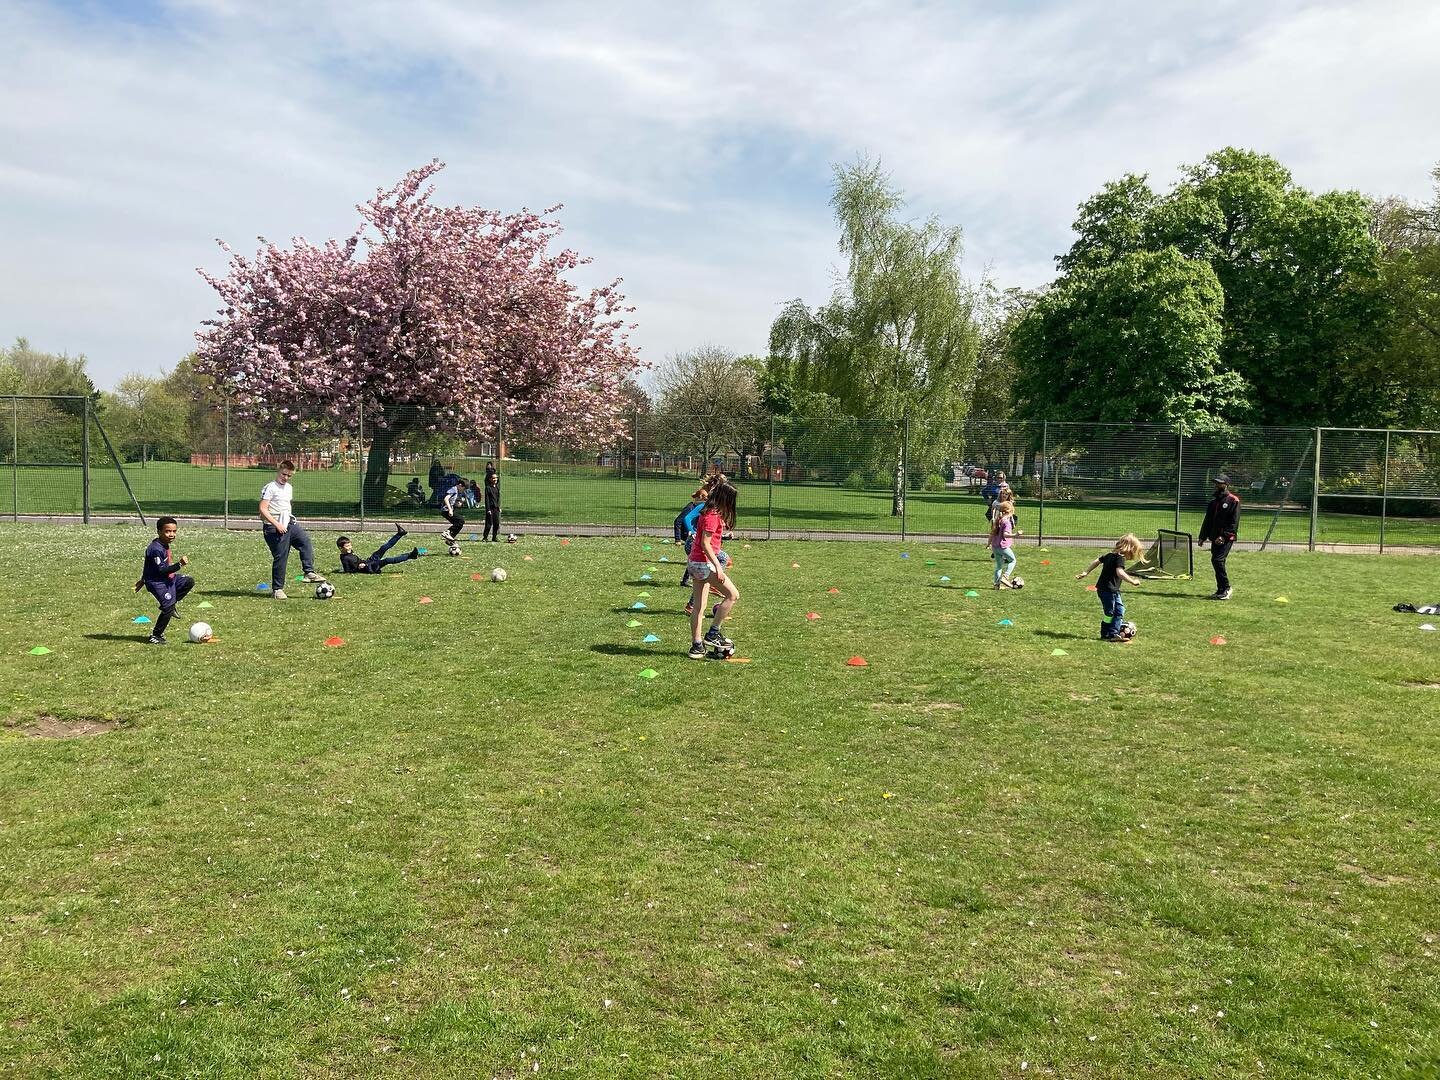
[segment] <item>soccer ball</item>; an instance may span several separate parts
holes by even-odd
[[[1127,641],[1132,639],[1136,636],[1138,629],[1135,623],[1131,621],[1126,621],[1122,623],[1119,633],[1120,638]]]
[[[458,557],[462,555],[461,547],[452,542],[448,544],[448,554],[452,557]]]
[[[213,635],[212,627],[208,623],[202,622],[196,622],[191,625],[189,629],[189,640],[194,643],[202,643],[209,640]]]
[[[491,580],[495,582],[504,582],[507,578],[507,572],[502,568],[496,567],[498,568],[493,569],[491,575]]]
[[[1013,578],[1011,584],[1014,589],[1023,589],[1025,586],[1025,582],[1023,578],[1018,576]]]
[[[516,543],[518,540],[518,535],[513,533],[507,535],[506,542],[509,543]]]
[[[315,597],[319,600],[327,600],[333,597],[336,591],[333,585],[328,582],[321,582],[315,586]]]

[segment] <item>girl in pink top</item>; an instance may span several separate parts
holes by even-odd
[[[1011,576],[1016,564],[1016,557],[1013,547],[1013,538],[1021,532],[1015,525],[1013,501],[1005,500],[996,504],[990,532],[990,540],[995,566],[993,588],[998,589],[1012,587]]]
[[[703,659],[709,646],[723,651],[733,649],[733,642],[722,634],[721,627],[740,596],[738,589],[726,572],[727,559],[721,547],[723,532],[734,525],[736,514],[736,490],[727,480],[721,479],[710,488],[705,505],[696,522],[687,569],[692,582],[691,621],[692,645],[687,656],[693,659]],[[706,611],[708,591],[713,586],[721,596],[711,626],[702,639],[701,626]]]

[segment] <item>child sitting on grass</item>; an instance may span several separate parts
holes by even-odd
[[[351,539],[342,535],[336,542],[340,552],[340,557],[343,573],[360,573],[379,574],[384,566],[420,558],[419,548],[413,548],[406,554],[387,558],[386,553],[408,532],[399,523],[395,523],[395,533],[385,543],[366,559],[361,559],[354,553]]]
[[[1144,550],[1141,541],[1133,534],[1125,534],[1116,543],[1111,551],[1098,557],[1082,572],[1076,575],[1076,580],[1081,580],[1097,567],[1103,567],[1097,583],[1097,595],[1102,607],[1101,639],[1107,641],[1124,641],[1134,636],[1134,624],[1124,622],[1125,609],[1120,589],[1121,581],[1139,586],[1140,581],[1125,570],[1125,564],[1139,557]]]

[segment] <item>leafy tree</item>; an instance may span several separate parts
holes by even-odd
[[[1245,419],[1268,424],[1371,421],[1381,397],[1371,381],[1360,376],[1361,364],[1385,318],[1386,304],[1378,285],[1379,246],[1370,232],[1369,204],[1356,192],[1311,193],[1296,185],[1287,169],[1268,156],[1227,147],[1186,170],[1172,193],[1158,197],[1141,177],[1129,176],[1107,186],[1079,208],[1074,246],[1057,260],[1061,273],[1050,299],[1037,306],[1025,334],[1024,375],[1032,405],[1057,409],[1066,420],[1099,419],[1095,397],[1074,400],[1040,392],[1051,375],[1063,383],[1074,367],[1066,336],[1055,331],[1055,310],[1063,305],[1096,312],[1118,305],[1117,289],[1157,290],[1152,297],[1134,297],[1135,311],[1174,323],[1175,332],[1199,333],[1211,303],[1209,280],[1217,282],[1221,293],[1220,338],[1214,362],[1204,357],[1209,346],[1194,338],[1158,356],[1144,352],[1159,342],[1140,328],[1121,321],[1086,331],[1095,355],[1108,355],[1116,369],[1140,373],[1151,355],[1156,378],[1185,380],[1162,388],[1168,412],[1130,412],[1124,419],[1167,419],[1203,427]],[[1154,406],[1122,388],[1117,392],[1137,409]]]
[[[172,394],[167,378],[130,374],[120,379],[112,393],[102,394],[103,416],[112,439],[121,447],[137,452],[143,467],[151,457],[174,459],[189,457],[186,402]]]
[[[946,227],[933,217],[917,225],[900,219],[905,200],[876,163],[865,160],[837,168],[832,204],[841,233],[840,250],[850,261],[846,277],[827,304],[813,311],[798,299],[789,303],[772,325],[769,351],[792,365],[794,388],[831,395],[847,415],[884,418],[883,437],[871,451],[887,456],[892,477],[892,514],[903,513],[906,486],[904,448],[908,440],[912,469],[943,456],[959,438],[959,425],[932,422],[963,420],[976,363],[977,335],[972,315],[973,297],[958,268],[963,239],[959,227]]]
[[[1158,252],[1135,251],[1096,265],[1080,265],[1035,304],[1014,331],[1011,347],[1020,375],[1016,388],[1028,415],[1038,418],[1058,416],[1103,422],[1128,422],[1139,418],[1165,422],[1190,433],[1225,428],[1227,419],[1244,409],[1248,388],[1238,373],[1221,369],[1223,295],[1216,276],[1206,263],[1187,259],[1171,246]]]
[[[348,239],[318,246],[297,239],[289,250],[266,241],[252,260],[232,253],[228,276],[202,275],[219,293],[223,307],[198,336],[196,367],[247,414],[265,422],[281,420],[334,428],[349,425],[362,408],[372,436],[365,480],[366,498],[378,502],[384,498],[391,447],[408,432],[468,433],[487,426],[502,406],[537,435],[560,441],[609,441],[623,429],[620,383],[636,366],[617,282],[581,295],[565,276],[587,261],[572,250],[550,251],[560,227],[545,215],[435,205],[427,181],[443,167],[438,161],[409,173],[399,184],[358,207],[361,223]]]
[[[657,371],[657,418],[666,440],[676,448],[698,453],[703,465],[720,449],[734,450],[740,455],[742,477],[748,472],[747,458],[760,418],[760,394],[754,368],[723,347],[705,346],[672,357]]]
[[[1039,299],[1040,293],[1014,288],[999,290],[988,280],[982,283],[976,306],[976,320],[978,332],[977,365],[967,413],[967,417],[989,420],[1010,420],[1015,408],[1016,382],[1020,373],[1011,343],[1014,331],[1026,313]]]
[[[1365,372],[1386,404],[1384,418],[1387,424],[1440,427],[1440,165],[1432,171],[1436,190],[1429,204],[1415,205],[1393,199],[1374,203],[1372,231],[1383,252],[1380,271],[1380,285],[1389,309],[1384,334],[1378,337]]]
[[[40,399],[46,395],[63,395],[94,400],[98,395],[85,369],[87,360],[84,355],[53,354],[34,349],[23,336],[8,348],[0,348],[0,395],[36,395],[6,404],[3,424],[7,430],[13,417],[16,428],[13,445],[8,432],[0,451],[8,458],[13,450],[18,450],[20,462],[38,464],[71,463],[80,460],[83,443],[81,429],[84,407],[84,400],[53,401]]]

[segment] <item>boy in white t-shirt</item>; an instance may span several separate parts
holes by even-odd
[[[315,571],[311,539],[295,518],[292,511],[293,491],[289,481],[295,470],[294,462],[286,460],[280,463],[275,480],[266,484],[262,490],[259,508],[264,537],[273,557],[271,591],[276,600],[288,599],[284,590],[289,552],[293,545],[299,549],[306,582],[323,582],[327,579]]]

